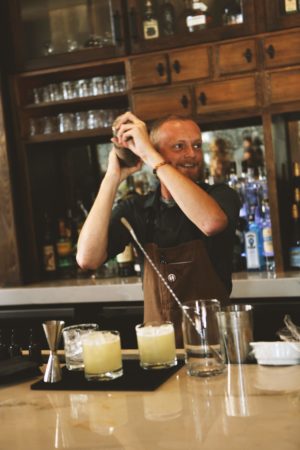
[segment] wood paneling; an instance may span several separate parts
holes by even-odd
[[[131,87],[135,88],[148,86],[152,86],[166,84],[169,82],[169,75],[167,55],[165,54],[160,54],[152,56],[147,56],[147,55],[130,60],[130,81]]]
[[[13,209],[10,175],[7,150],[6,132],[5,134],[1,91],[0,93],[0,286],[7,286],[21,283],[21,279],[18,250],[16,239],[16,234]]]
[[[170,52],[169,56],[170,64],[171,78],[172,82],[180,81],[184,81],[196,79],[207,78],[209,77],[211,72],[210,68],[209,47],[199,47],[201,46],[195,48]]]
[[[174,88],[168,88],[168,89],[134,93],[132,97],[133,111],[136,115],[144,120],[151,120],[169,114],[173,114],[190,115],[192,112],[192,104],[190,90],[188,87],[178,87]]]
[[[286,71],[270,73],[269,76],[269,94],[270,98],[269,100],[271,104],[281,103],[285,103],[300,100],[300,69],[290,71]]]
[[[249,108],[253,108],[258,104],[257,100],[256,85],[255,77],[244,77],[246,78],[241,78],[223,81],[213,82],[205,84],[197,84],[196,87],[197,114],[203,114],[215,112],[218,112]]]
[[[264,54],[264,64],[265,68],[271,68],[275,67],[295,65],[300,63],[300,31],[298,30],[296,31],[289,31],[289,32],[276,35],[270,35],[262,39],[262,42]]]
[[[247,40],[239,41],[237,42],[224,44],[217,46],[216,51],[216,57],[217,73],[221,75],[239,73],[244,72],[251,71],[255,70],[257,66],[257,62],[256,41],[253,39],[249,39]]]

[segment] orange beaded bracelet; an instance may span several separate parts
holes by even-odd
[[[156,175],[157,175],[157,170],[162,166],[166,164],[170,164],[166,161],[162,161],[156,165],[153,169],[153,174]]]

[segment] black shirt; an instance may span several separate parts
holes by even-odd
[[[157,190],[144,196],[136,195],[119,203],[113,210],[109,228],[108,259],[123,251],[124,247],[132,240],[130,234],[120,221],[121,217],[125,217],[129,221],[142,245],[149,243],[154,243],[161,248],[173,247],[179,244],[198,239],[203,240],[214,268],[230,294],[232,287],[231,279],[233,246],[235,230],[240,208],[240,201],[237,193],[225,184],[210,185],[200,182],[199,186],[215,199],[228,218],[228,225],[225,230],[211,237],[207,237],[193,224],[176,204],[169,206],[162,201],[160,195],[160,185]]]

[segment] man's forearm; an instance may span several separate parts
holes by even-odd
[[[228,225],[228,218],[215,200],[194,182],[169,165],[165,165],[159,168],[158,173],[161,183],[165,186],[184,213],[202,232],[208,236],[213,235],[223,230]]]
[[[77,254],[76,258],[79,266],[85,269],[95,269],[101,265],[106,259],[107,255],[108,235],[108,230],[111,213],[118,186],[118,182],[114,178],[107,174],[106,175],[101,184],[98,194],[90,212],[85,222],[80,234],[77,246]]]

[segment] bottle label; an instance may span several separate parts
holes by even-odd
[[[159,33],[158,22],[156,19],[152,19],[144,21],[143,25],[144,37],[146,39],[152,39],[157,38],[159,37]]]
[[[273,244],[272,235],[272,230],[270,227],[266,227],[262,229],[263,241],[263,248],[265,256],[273,256],[274,254]]]
[[[50,272],[52,272],[56,270],[55,253],[53,245],[45,245],[43,248],[43,257],[44,267],[45,271]]]
[[[300,247],[291,247],[289,252],[290,260],[290,266],[293,267],[300,268]]]
[[[188,28],[192,28],[200,25],[204,27],[206,24],[206,16],[203,14],[199,14],[201,15],[193,16],[187,16],[186,21],[187,26]]]
[[[71,241],[67,240],[65,241],[59,242],[58,241],[56,245],[57,249],[57,252],[59,256],[66,256],[71,254],[72,252],[72,248]]]
[[[131,245],[127,245],[122,253],[118,254],[116,257],[117,262],[120,263],[132,262],[133,260],[133,254],[132,247]]]
[[[245,233],[245,243],[246,253],[247,265],[247,269],[260,269],[261,267],[259,255],[258,244],[258,238],[256,234],[250,231]]]
[[[295,0],[285,0],[285,10],[287,13],[290,12],[296,12],[297,10],[297,1]]]

